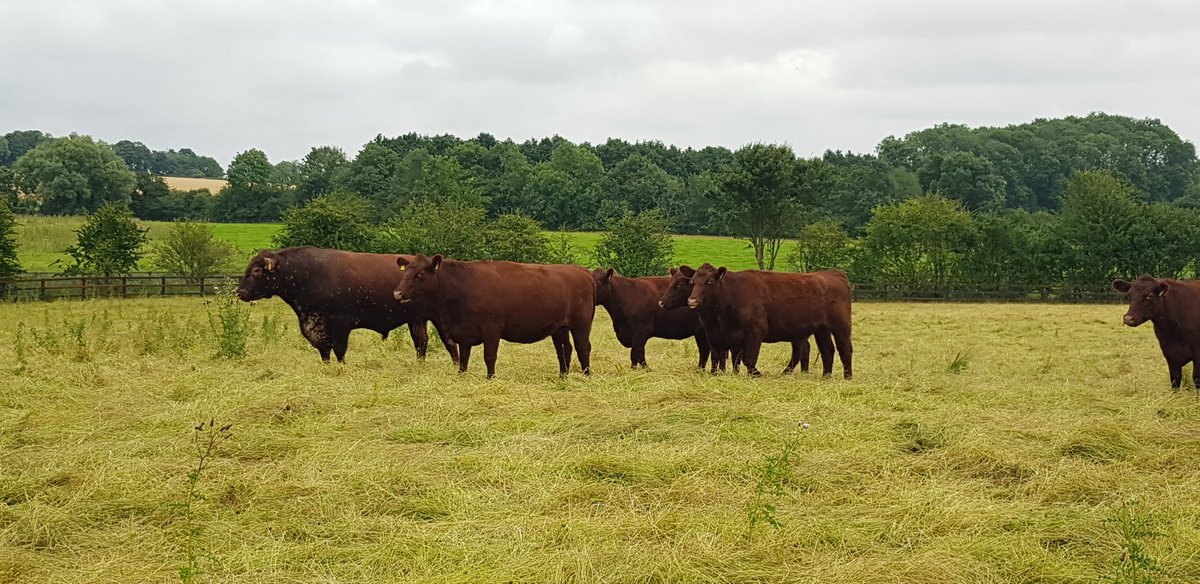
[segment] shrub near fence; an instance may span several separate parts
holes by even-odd
[[[151,274],[147,273],[113,277],[81,276],[68,277],[57,275],[33,275],[10,281],[7,286],[6,299],[14,301],[97,298],[102,297],[141,297],[195,295],[204,296],[214,293],[215,288],[231,278],[238,279],[238,275],[217,275],[201,277],[186,277],[170,274]]]

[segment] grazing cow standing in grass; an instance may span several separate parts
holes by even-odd
[[[1171,387],[1177,389],[1182,385],[1182,368],[1191,361],[1193,365],[1193,385],[1200,390],[1200,311],[1200,281],[1192,280],[1156,279],[1148,275],[1141,275],[1131,283],[1118,278],[1112,282],[1113,288],[1127,296],[1130,305],[1122,320],[1127,326],[1136,327],[1147,321],[1151,321],[1163,355],[1168,365]]]
[[[741,348],[743,361],[749,374],[758,376],[757,361],[762,342],[807,342],[807,336],[814,335],[822,359],[823,375],[831,375],[835,342],[846,380],[852,378],[851,289],[845,273],[840,271],[826,271],[810,273],[782,273],[753,270],[734,272],[705,263],[690,278],[693,287],[687,303],[691,308],[701,309],[707,305],[715,309],[721,332],[731,345]]]
[[[621,345],[629,349],[632,367],[646,367],[645,346],[650,337],[678,340],[694,337],[699,354],[699,368],[703,369],[708,362],[710,350],[709,343],[695,313],[687,308],[665,309],[657,304],[670,283],[670,278],[665,276],[633,278],[623,277],[611,269],[595,269],[591,273],[596,286],[596,304],[604,307],[611,316],[614,331]]]
[[[344,362],[350,331],[359,328],[373,330],[386,338],[391,330],[407,323],[419,359],[424,359],[428,348],[427,316],[397,304],[391,296],[400,279],[394,268],[398,255],[359,253],[310,247],[296,247],[272,251],[262,251],[251,260],[235,292],[241,301],[251,301],[278,296],[292,308],[298,318],[301,333],[320,352],[322,360],[329,361],[331,350],[339,362]],[[458,349],[443,336],[442,340],[452,359],[458,361]]]
[[[441,332],[460,347],[459,371],[466,372],[472,346],[482,344],[488,378],[494,377],[497,352],[500,340],[522,343],[533,343],[551,336],[558,355],[560,374],[565,376],[569,370],[573,338],[582,372],[590,374],[590,332],[595,311],[595,284],[587,271],[579,266],[526,264],[502,261],[458,261],[445,259],[440,255],[396,258],[400,280],[394,291],[394,298],[400,305],[417,307],[429,313]]]

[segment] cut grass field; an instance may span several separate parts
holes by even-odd
[[[171,581],[187,563],[190,540],[204,581],[213,582],[966,582],[1108,582],[1141,553],[1157,562],[1154,582],[1200,582],[1200,401],[1194,391],[1172,392],[1151,329],[1123,327],[1121,306],[856,304],[854,381],[779,375],[787,350],[770,345],[763,379],[698,373],[691,341],[651,341],[648,371],[631,371],[601,308],[592,334],[594,375],[558,379],[551,343],[500,346],[497,380],[485,380],[480,361],[459,377],[440,346],[418,364],[404,330],[385,342],[364,331],[354,332],[346,366],[321,364],[282,302],[269,299],[251,307],[249,356],[242,360],[217,360],[203,299],[0,304],[0,552],[0,582]],[[190,534],[182,506],[197,459],[192,426],[209,420],[234,426],[198,479]],[[750,527],[749,511],[775,519]]]
[[[215,196],[228,185],[228,181],[223,179],[203,178],[181,177],[162,177],[170,189],[184,191],[206,189]]]
[[[69,256],[62,252],[76,241],[75,231],[84,223],[83,217],[61,217],[23,216],[18,218],[17,238],[19,245],[18,253],[24,269],[29,272],[59,272],[69,263]],[[706,261],[734,269],[750,269],[755,267],[753,253],[745,241],[725,237],[676,235],[676,264],[685,263],[697,266]],[[251,255],[258,250],[273,247],[272,238],[281,228],[281,224],[258,223],[254,224],[212,223],[216,238],[232,243],[241,252],[227,269],[239,273]],[[602,235],[597,232],[573,232],[568,234],[581,263],[589,264],[596,244]],[[151,241],[164,235],[170,228],[170,222],[140,221],[141,226],[149,228]],[[142,271],[154,271],[149,261],[144,259],[141,266]]]

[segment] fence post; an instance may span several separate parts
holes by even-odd
[[[80,276],[80,292],[81,290],[80,299],[86,299],[86,277]]]
[[[201,296],[203,297],[206,295],[205,284],[205,278],[202,274],[199,281],[199,287],[200,287],[199,291]]]
[[[39,279],[39,299],[43,301],[46,300],[46,279],[42,278],[43,279]]]
[[[160,291],[160,295],[165,297],[167,292],[166,291],[166,283],[167,279],[165,275],[161,277],[160,286],[161,284]]]
[[[127,277],[123,275],[121,279],[122,281],[122,298],[127,298],[128,296]]]

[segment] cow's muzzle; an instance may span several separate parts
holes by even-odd
[[[688,302],[688,307],[694,309],[698,308],[701,304],[701,302],[700,301],[695,299],[689,298],[687,304]]]
[[[396,290],[393,294],[394,298],[402,304],[410,302],[411,298],[405,296],[402,291]]]
[[[1124,324],[1131,327],[1136,327],[1142,323],[1136,317],[1128,313],[1124,315],[1123,320]]]

